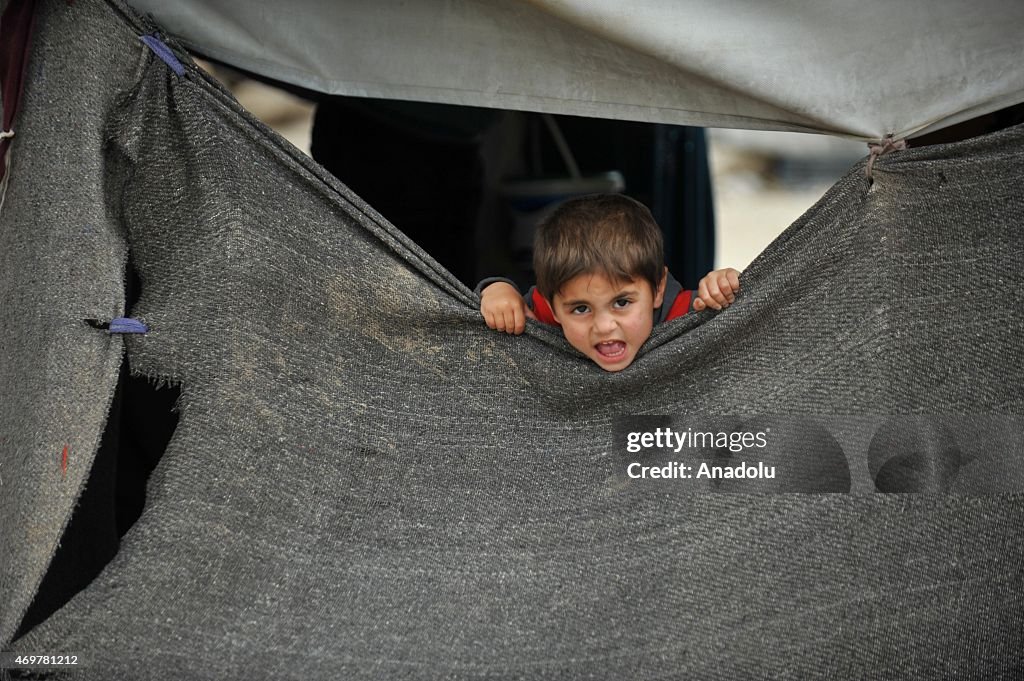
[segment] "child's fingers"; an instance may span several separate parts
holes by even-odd
[[[506,333],[511,332],[514,325],[514,321],[513,316],[509,310],[503,310],[497,317],[498,326],[499,326],[498,330]]]
[[[506,311],[504,315],[504,331],[507,333],[519,333],[521,332],[516,330],[517,324],[515,309],[513,308]]]
[[[497,310],[490,308],[484,312],[486,322],[488,327],[499,332],[504,332],[506,328],[505,316],[503,311],[499,309]]]
[[[724,308],[729,306],[735,299],[735,291],[732,282],[728,276],[728,271],[723,271],[717,278],[717,282],[721,296],[717,298]]]
[[[726,273],[727,279],[734,293],[740,291],[739,273],[737,270],[729,268]]]
[[[516,309],[514,315],[514,321],[513,332],[517,335],[522,334],[525,329],[525,324],[526,318],[524,312],[525,306]]]
[[[729,305],[735,297],[730,283],[724,271],[714,278],[714,283],[717,287],[718,291],[717,296],[712,287],[709,287],[716,301],[722,305],[723,309]]]
[[[708,304],[718,310],[721,310],[723,305],[727,304],[726,296],[721,291],[716,277],[707,277],[707,289],[710,300],[707,297],[705,300]]]
[[[714,309],[718,309],[708,289],[708,277],[704,277],[699,283],[698,292],[699,297],[705,305]]]
[[[723,309],[731,304],[735,299],[735,290],[726,270],[718,276],[717,281],[722,298],[718,301],[723,305]]]
[[[728,277],[728,271],[723,271],[718,278],[718,284],[721,292],[724,298],[723,307],[728,307],[735,299],[735,291],[732,280]]]
[[[709,307],[716,310],[723,310],[735,301],[736,293],[740,290],[739,273],[734,269],[729,268],[712,272],[700,280],[698,288],[698,297],[694,302],[694,309],[698,311]]]

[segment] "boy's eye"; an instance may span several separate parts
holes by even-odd
[[[576,305],[572,310],[572,314],[584,314],[589,311],[588,306],[584,305]]]
[[[632,301],[627,298],[623,298],[616,300],[613,304],[614,307],[619,309],[624,308],[629,305]]]

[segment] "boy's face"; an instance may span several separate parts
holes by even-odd
[[[607,371],[616,372],[630,365],[639,349],[652,333],[654,310],[662,305],[666,280],[664,272],[657,291],[652,291],[649,281],[640,278],[617,283],[601,273],[583,273],[568,281],[552,298],[552,310],[570,344]]]

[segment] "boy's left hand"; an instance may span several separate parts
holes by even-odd
[[[693,309],[699,311],[709,307],[716,310],[722,310],[726,308],[733,302],[740,289],[739,272],[731,267],[718,270],[714,270],[701,279],[697,291],[698,297],[694,300]]]

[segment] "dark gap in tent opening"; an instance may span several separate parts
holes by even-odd
[[[130,375],[129,356],[125,354],[103,436],[87,482],[41,585],[22,622],[16,636],[20,636],[46,619],[91,582],[118,552],[120,540],[141,516],[145,503],[147,481],[167,448],[178,422],[175,406],[180,395],[180,385],[165,385],[158,388],[147,377]],[[126,310],[131,310],[141,295],[141,281],[129,258],[126,280]]]
[[[693,288],[714,263],[714,218],[705,134],[702,128],[415,102],[333,96],[319,98],[314,115],[310,149],[312,157],[471,288],[486,276],[508,276],[524,290],[534,283],[532,252],[534,227],[565,199],[589,194],[622,192],[648,206],[664,234],[666,265],[683,284]]]

